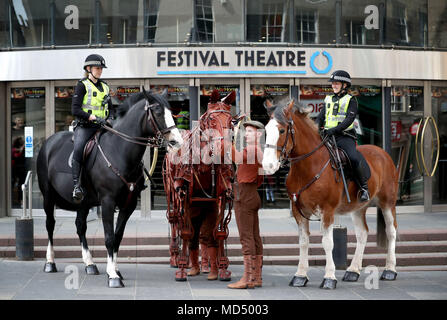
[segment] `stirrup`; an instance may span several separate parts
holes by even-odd
[[[81,187],[79,186],[75,186],[73,190],[72,197],[74,202],[77,204],[81,203],[84,197],[83,191]]]
[[[359,196],[358,194],[358,198],[359,198],[361,202],[365,202],[370,200],[369,190],[368,192],[368,190],[364,188],[359,188],[361,189],[357,192],[361,195]]]

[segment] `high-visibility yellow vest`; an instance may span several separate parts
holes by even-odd
[[[179,112],[179,114],[177,114],[182,116],[178,118],[177,119],[177,128],[180,129],[190,130],[189,121],[189,112],[184,110],[184,111]]]
[[[81,82],[85,85],[86,90],[86,94],[84,95],[82,108],[84,112],[90,113],[94,115],[99,117],[106,118],[108,114],[108,105],[103,106],[102,103],[105,97],[105,96],[109,94],[109,89],[108,85],[101,81],[101,84],[103,89],[102,93],[89,79],[86,79]]]
[[[336,126],[344,121],[347,115],[348,106],[352,96],[346,93],[342,98],[335,102],[334,103],[332,99],[333,95],[326,96],[325,101],[326,112],[325,117],[325,126],[324,124],[325,129],[335,128]],[[353,122],[349,127],[344,130],[349,130],[354,128]],[[338,113],[336,110],[336,105],[338,105]]]

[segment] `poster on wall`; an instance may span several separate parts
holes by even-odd
[[[188,86],[181,86],[159,85],[151,85],[150,87],[151,91],[157,94],[162,94],[165,89],[169,90],[168,91],[168,100],[183,100],[188,99],[189,94],[189,90]]]
[[[115,97],[121,102],[131,95],[131,94],[140,92],[140,88],[139,86],[135,87],[127,87],[121,86],[114,89],[110,88],[110,93],[109,93],[111,97]]]
[[[72,98],[72,97],[74,93],[74,87],[70,86],[72,87],[55,87],[55,97],[58,98]]]
[[[251,87],[250,94],[253,96],[284,96],[289,94],[289,86],[283,85],[252,85]]]
[[[233,91],[238,91],[240,86],[236,85],[202,85],[201,87],[200,94],[204,96],[211,96],[213,90],[218,90],[220,94],[221,97],[224,97]]]

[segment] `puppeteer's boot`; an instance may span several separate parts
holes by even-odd
[[[199,249],[191,249],[189,258],[190,256],[191,270],[186,274],[189,276],[195,276],[200,274],[200,268],[198,259],[199,253]]]
[[[368,173],[369,167],[365,167],[364,165],[359,165],[356,169],[355,171],[357,179],[357,183],[359,187],[359,189],[360,197],[359,195],[360,202],[365,202],[370,200],[369,192],[368,187],[368,178],[369,180]]]
[[[246,288],[252,289],[255,287],[253,275],[254,275],[254,268],[253,268],[255,261],[255,256],[248,255],[244,255],[243,257],[244,261],[244,273],[241,279],[238,281],[234,283],[228,285],[227,287],[233,289],[248,289]]]
[[[73,179],[74,187],[72,195],[73,201],[77,204],[81,203],[84,197],[82,188],[81,188],[80,184],[80,180],[81,164],[77,161],[73,159],[72,160],[72,175]]]
[[[209,280],[217,280],[218,276],[217,257],[217,248],[215,247],[208,247],[207,249],[209,256],[209,260],[211,268],[207,278]]]
[[[200,245],[201,255],[201,269],[202,273],[208,273],[210,272],[209,263],[209,256],[207,248],[207,245],[201,243]]]
[[[254,276],[254,283],[255,287],[262,287],[262,271],[263,259],[263,255],[256,255],[255,257]]]

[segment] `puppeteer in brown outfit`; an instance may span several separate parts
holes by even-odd
[[[233,159],[238,165],[236,182],[234,184],[234,206],[237,226],[238,228],[244,261],[244,273],[242,278],[238,281],[228,285],[229,288],[236,289],[241,289],[258,287],[262,286],[262,270],[263,248],[262,241],[260,236],[258,210],[261,208],[261,200],[256,189],[262,184],[263,176],[259,174],[259,169],[262,168],[262,153],[259,142],[264,126],[259,121],[248,121],[244,123],[247,146],[242,152],[238,152],[233,146]]]

